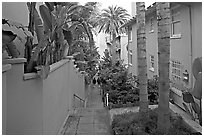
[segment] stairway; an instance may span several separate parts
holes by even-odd
[[[91,88],[91,90],[87,100],[86,108],[76,108],[74,114],[69,116],[67,121],[66,124],[65,135],[111,135],[110,121],[110,117],[107,109],[103,107],[103,104],[101,95],[100,95],[98,87],[93,87],[95,88]]]

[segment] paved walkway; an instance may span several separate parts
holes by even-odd
[[[78,109],[78,111],[76,115],[69,117],[73,120],[69,120],[69,127],[66,129],[65,134],[74,135],[111,135],[110,118],[108,111],[108,110],[103,107],[102,99],[98,88],[96,87],[97,88],[93,88],[90,92],[87,103],[87,107],[85,108]]]

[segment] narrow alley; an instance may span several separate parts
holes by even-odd
[[[72,116],[70,116],[68,121],[65,133],[67,135],[111,135],[110,121],[110,117],[107,109],[103,107],[102,97],[101,96],[98,87],[94,87],[96,88],[92,88],[88,97],[87,105],[86,108],[78,108],[78,110],[76,114]]]

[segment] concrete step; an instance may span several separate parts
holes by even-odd
[[[102,98],[97,88],[93,88],[90,92],[89,96],[88,96],[86,108],[77,108],[76,113],[74,113],[74,115],[69,117],[68,120],[65,133],[67,135],[111,135],[110,121],[110,117],[108,111],[108,110],[103,107]]]

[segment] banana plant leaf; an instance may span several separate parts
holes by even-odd
[[[194,118],[192,113],[190,111],[188,107],[185,103],[182,103],[185,109],[187,114],[194,120],[196,119]]]
[[[43,38],[44,30],[43,24],[41,19],[35,7],[34,10],[34,15],[35,29],[37,36],[38,42]]]
[[[7,49],[9,54],[14,58],[16,58],[20,55],[18,50],[17,49],[17,48],[13,41],[17,36],[16,34],[15,34],[11,31],[6,31],[2,30],[2,36],[3,50],[6,49]]]
[[[65,38],[67,41],[69,45],[71,45],[73,40],[72,32],[68,30],[63,29],[63,33]]]
[[[202,72],[202,58],[200,57],[201,58],[197,58],[194,60],[192,68],[193,74],[196,80],[198,77],[198,73],[201,72]]]
[[[50,11],[53,11],[54,9],[54,3],[52,2],[45,2],[46,6],[48,7]]]
[[[43,20],[44,24],[45,32],[48,32],[50,30],[51,32],[52,28],[52,19],[54,18],[51,12],[45,5],[41,5],[39,8],[41,16]]]
[[[196,103],[192,103],[192,106],[193,110],[197,113],[199,121],[199,123],[202,127],[202,108]]]
[[[194,87],[192,93],[191,93],[195,98],[200,100],[201,98],[202,100],[202,72],[199,72],[197,75],[197,79],[196,79]]]
[[[198,104],[194,102],[193,104],[192,102],[192,107],[194,111],[198,114],[200,113],[200,108]]]

